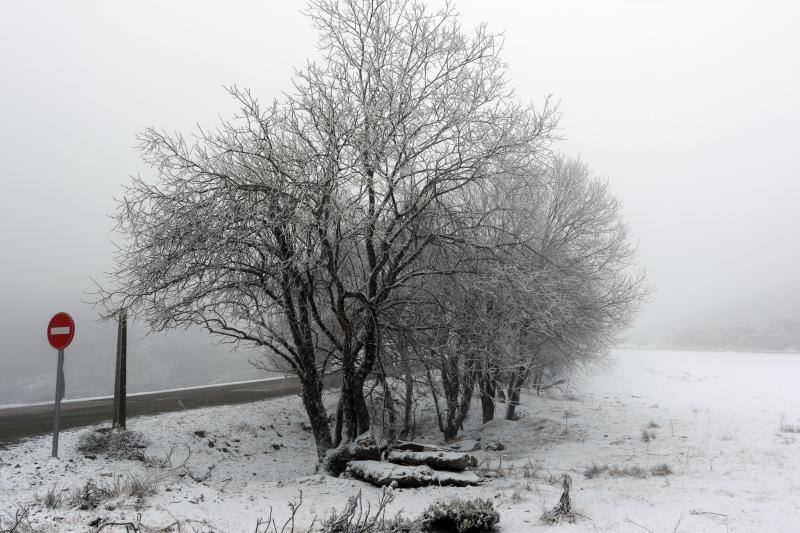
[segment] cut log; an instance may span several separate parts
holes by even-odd
[[[377,442],[371,434],[365,433],[354,440],[348,447],[348,450],[351,460],[380,460],[382,451],[385,446]]]
[[[444,470],[460,472],[469,467],[477,466],[477,461],[475,457],[466,453],[458,452],[436,451],[414,452],[393,450],[388,452],[386,459],[390,462],[395,464],[413,466],[425,465],[435,470]]]
[[[376,486],[391,486],[401,488],[413,488],[432,485],[439,486],[465,486],[478,484],[479,480],[478,476],[471,472],[438,472],[425,465],[417,466],[408,466],[376,461],[352,461],[348,466],[348,473],[354,478],[367,482]]]

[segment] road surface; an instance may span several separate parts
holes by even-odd
[[[127,418],[210,406],[247,403],[301,392],[297,378],[291,377],[193,388],[131,395],[127,399]],[[51,433],[53,424],[53,403],[7,408],[0,408],[0,443],[10,442],[21,438]],[[61,402],[60,429],[66,429],[96,424],[111,420],[113,398],[102,398]]]

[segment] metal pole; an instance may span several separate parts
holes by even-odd
[[[63,388],[64,384],[63,379],[63,373],[64,353],[63,349],[58,349],[58,355],[56,389],[54,408],[54,423],[52,449],[52,457],[58,457],[59,421],[60,423],[60,406],[63,393]]]

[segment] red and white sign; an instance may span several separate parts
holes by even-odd
[[[57,350],[61,350],[67,347],[71,342],[74,336],[75,330],[74,322],[71,316],[63,312],[59,312],[51,318],[47,328],[47,339],[50,345]]]

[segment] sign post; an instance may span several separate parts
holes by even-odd
[[[118,428],[125,429],[126,425],[126,363],[127,341],[127,320],[126,308],[118,310],[117,317],[118,322],[117,337],[116,364],[112,424],[112,428]]]
[[[74,320],[66,313],[60,312],[53,316],[47,326],[47,339],[50,345],[58,351],[58,355],[55,398],[54,407],[54,422],[52,452],[52,457],[58,457],[58,444],[61,400],[65,397],[65,382],[63,369],[64,361],[64,350],[71,342],[74,336],[75,330]]]

